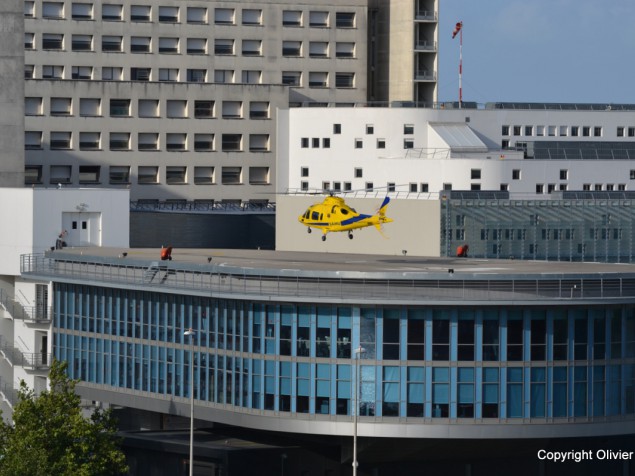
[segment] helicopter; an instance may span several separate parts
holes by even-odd
[[[343,198],[335,196],[332,192],[322,202],[311,205],[304,214],[298,217],[299,222],[306,226],[308,234],[312,232],[312,228],[321,229],[323,233],[322,237],[322,241],[326,241],[326,235],[330,232],[348,232],[349,239],[353,239],[353,230],[371,226],[375,226],[377,230],[381,232],[381,225],[394,220],[385,216],[387,206],[390,200],[388,196],[385,197],[377,213],[373,215],[360,214],[354,209],[347,205]]]

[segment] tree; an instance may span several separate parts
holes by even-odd
[[[95,410],[89,418],[83,416],[79,397],[75,392],[76,380],[70,380],[66,374],[67,364],[54,360],[51,366],[49,377],[51,387],[37,396],[22,380],[18,400],[13,413],[13,425],[4,422],[0,423],[0,476],[9,475],[39,476],[58,475],[80,475],[84,476],[125,474],[128,468],[125,462],[125,456],[119,447],[120,441],[116,434],[116,423],[109,411]]]

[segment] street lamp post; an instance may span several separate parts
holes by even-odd
[[[359,402],[359,389],[360,373],[359,371],[360,367],[359,363],[360,363],[361,354],[365,352],[365,349],[360,345],[355,351],[355,378],[354,401],[353,415],[354,417],[353,440],[353,476],[357,476],[357,469],[358,465],[357,454],[357,438],[358,424]]]
[[[193,465],[194,459],[193,455],[194,445],[193,447],[194,439],[194,337],[196,333],[191,327],[188,330],[184,332],[184,336],[190,336],[190,386],[189,390],[190,394],[190,424],[189,447],[189,475],[193,476]]]

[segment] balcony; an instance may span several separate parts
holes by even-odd
[[[415,20],[420,21],[437,21],[438,17],[437,12],[433,11],[421,10],[417,10],[415,14]]]
[[[437,51],[437,43],[433,41],[423,40],[417,40],[414,47],[415,51],[430,51],[432,52]]]

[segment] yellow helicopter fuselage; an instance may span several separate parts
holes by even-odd
[[[374,215],[361,214],[347,205],[342,197],[330,196],[325,198],[323,202],[312,205],[306,210],[304,214],[298,217],[299,222],[308,227],[309,234],[312,228],[320,229],[323,233],[322,239],[325,240],[327,233],[349,231],[349,238],[352,238],[352,230],[373,226],[379,229],[383,223],[393,222],[393,220],[385,216],[385,210],[389,200],[388,196],[383,202],[378,213]]]

